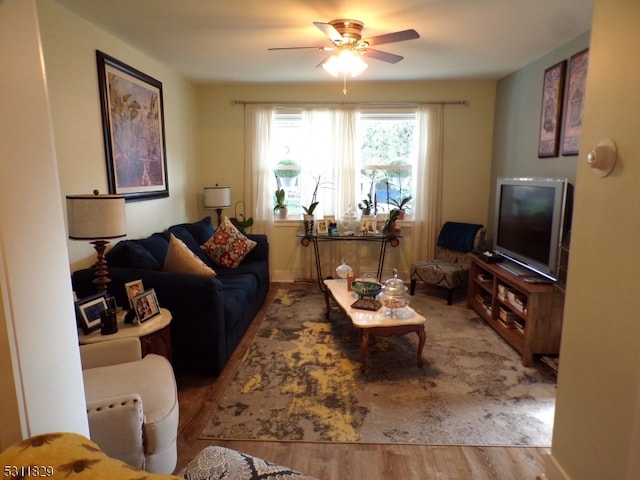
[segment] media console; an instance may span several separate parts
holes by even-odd
[[[533,272],[528,276],[518,276],[503,268],[502,263],[487,263],[473,255],[469,275],[467,305],[474,310],[508,343],[521,355],[523,364],[527,366],[533,366],[535,355],[559,355],[562,325],[562,304],[552,283],[538,283],[530,279],[537,278]]]

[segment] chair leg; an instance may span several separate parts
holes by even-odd
[[[415,279],[411,279],[410,282],[410,295],[414,295],[417,281]]]
[[[449,288],[447,294],[447,303],[448,305],[452,305],[453,297],[454,288]]]

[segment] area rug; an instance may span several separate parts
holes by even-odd
[[[367,372],[361,372],[358,332],[344,313],[335,308],[326,319],[324,296],[317,290],[297,290],[292,288],[279,288],[256,335],[236,373],[211,415],[200,437],[207,439],[429,444],[433,445],[550,446],[555,402],[555,376],[546,366],[524,367],[518,354],[463,302],[448,306],[442,296],[419,293],[411,297],[412,307],[426,317],[427,341],[423,352],[424,366],[419,368],[416,361],[417,335],[378,337],[370,344]]]

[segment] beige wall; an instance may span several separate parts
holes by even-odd
[[[493,116],[495,97],[495,81],[435,81],[431,82],[349,82],[347,102],[433,100],[468,100],[468,106],[451,105],[445,107],[443,193],[443,219],[476,222],[486,224],[488,215]],[[233,100],[258,101],[317,101],[340,102],[342,98],[342,84],[337,82],[318,84],[235,84],[203,85],[198,88],[199,108],[198,136],[199,140],[200,175],[204,182],[230,185],[232,189],[232,202],[245,201],[249,215],[254,200],[244,186],[245,173],[249,170],[244,144],[244,106],[233,104]],[[294,234],[301,229],[302,220],[278,224],[270,237],[272,278],[277,281],[307,279],[314,273],[310,266],[310,250],[300,246]],[[366,258],[377,258],[377,252],[362,246],[357,254],[350,250],[335,249],[323,268],[323,274],[331,274],[344,254],[351,258],[350,264],[362,271],[375,270],[375,262],[369,262]],[[406,276],[411,262],[412,239],[410,222],[403,226],[404,237],[400,248],[389,250],[385,267],[387,272],[396,267]],[[224,212],[233,215],[233,208]],[[344,212],[334,212],[338,218]]]
[[[95,51],[100,50],[162,82],[163,86],[167,165],[170,197],[166,198],[126,203],[127,231],[129,238],[139,238],[186,219],[195,220],[198,212],[198,200],[196,192],[199,187],[195,134],[196,130],[195,87],[190,83],[142,53],[130,47],[124,42],[89,23],[51,0],[38,0],[38,6],[58,161],[62,196],[70,194],[89,193],[96,189],[107,194],[108,187],[101,119]],[[87,242],[68,241],[72,270],[89,265],[95,260],[95,252]]]
[[[640,197],[640,143],[638,129],[640,63],[634,50],[628,46],[640,43],[640,11],[636,0],[595,0],[583,127],[576,180],[576,190],[567,296],[561,352],[552,458],[548,471],[552,479],[568,478],[577,480],[624,479],[640,479],[640,395],[640,323],[637,318],[640,307],[639,285],[640,259],[638,252]],[[587,149],[606,137],[614,138],[619,148],[619,163],[609,177],[599,178],[584,161]]]

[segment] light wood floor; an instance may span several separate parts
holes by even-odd
[[[230,382],[260,323],[278,285],[273,285],[265,304],[221,375],[217,379],[184,374],[177,377],[180,406],[180,421],[178,437],[178,470],[185,466],[198,452],[208,445],[218,445],[231,448],[275,462],[312,475],[321,480],[376,480],[380,479],[461,480],[519,480],[534,479],[544,473],[544,457],[548,450],[544,448],[512,447],[475,447],[363,444],[243,441],[221,441],[199,440],[198,437],[224,388]],[[315,288],[303,285],[299,288]]]

